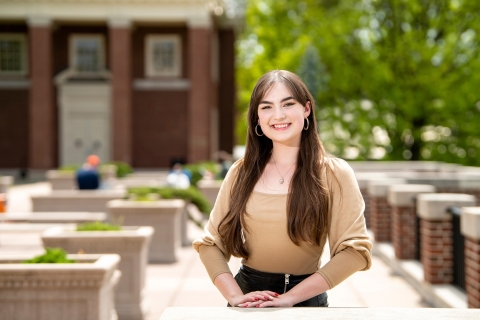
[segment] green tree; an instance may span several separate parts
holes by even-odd
[[[264,0],[249,2],[246,13],[247,24],[238,44],[238,61],[239,103],[242,113],[246,110],[251,91],[257,79],[268,70],[275,69],[299,70],[308,85],[320,78],[302,72],[304,65],[314,63],[307,48],[311,45],[315,46],[324,68],[321,74],[328,77],[328,90],[319,90],[316,95],[322,140],[329,151],[339,156],[358,159],[420,159],[437,160],[467,164],[480,164],[476,156],[480,151],[480,140],[476,123],[480,121],[480,49],[479,45],[480,19],[480,2],[455,0],[362,0],[319,1]],[[245,124],[238,126],[238,138],[245,137]]]

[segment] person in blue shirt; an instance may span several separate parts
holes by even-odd
[[[83,190],[91,190],[98,189],[100,185],[100,176],[98,171],[98,167],[100,163],[100,158],[95,155],[91,155],[87,157],[86,162],[82,166],[76,173],[76,177],[78,189]]]

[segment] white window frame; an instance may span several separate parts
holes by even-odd
[[[18,71],[6,71],[0,70],[0,75],[2,76],[6,75],[7,76],[26,76],[28,73],[28,46],[27,35],[20,33],[0,33],[0,40],[19,40],[21,44],[22,48],[21,53],[21,61],[22,69]]]
[[[151,35],[146,35],[145,42],[145,76],[150,78],[159,77],[163,77],[180,78],[182,75],[182,45],[181,36],[173,34],[163,35]],[[171,71],[161,71],[155,70],[154,66],[153,55],[153,45],[164,41],[172,41],[176,47],[174,54],[174,65]]]
[[[96,74],[100,73],[104,71],[106,67],[105,46],[105,40],[103,35],[99,34],[72,34],[69,38],[69,63],[70,69],[74,70],[76,74],[83,75],[89,75]],[[78,40],[83,40],[85,39],[94,40],[98,41],[100,46],[99,55],[99,67],[98,71],[81,71],[77,69],[77,64],[76,45],[75,45]]]

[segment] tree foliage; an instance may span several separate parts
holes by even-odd
[[[238,75],[240,112],[246,112],[252,88],[261,75],[272,69],[285,69],[299,72],[315,96],[321,137],[328,151],[339,156],[352,159],[435,160],[475,165],[480,165],[480,138],[477,127],[480,122],[480,2],[471,0],[338,0],[264,0],[249,2],[246,13],[246,26],[238,41]],[[242,116],[236,132],[240,142],[246,135],[246,126]]]

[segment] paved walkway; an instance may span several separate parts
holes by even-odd
[[[165,307],[197,307],[201,306],[216,307],[226,306],[226,302],[210,280],[196,252],[190,247],[184,247],[178,253],[178,262],[171,264],[149,264],[147,270],[146,295],[150,302],[151,306],[146,320],[158,320]],[[414,289],[402,278],[392,273],[392,269],[374,255],[372,268],[368,271],[356,273],[338,286],[328,292],[330,307],[393,307],[408,308],[431,307],[424,303],[419,293]],[[0,256],[8,255],[16,253],[28,253],[37,254],[43,252],[40,236],[40,232],[31,232],[27,233],[0,233]],[[49,192],[49,185],[45,183],[36,183],[12,187],[9,192],[8,212],[27,212],[32,210],[28,194],[34,193],[39,194]],[[201,234],[202,230],[192,223],[188,227],[189,235],[192,240]],[[232,259],[229,264],[232,271],[236,272],[240,265],[239,259]],[[328,252],[322,259],[325,263],[328,258]]]

